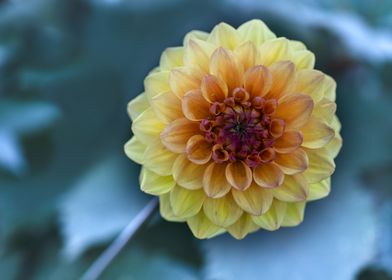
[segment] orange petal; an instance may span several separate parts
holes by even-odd
[[[295,66],[292,62],[288,61],[280,61],[275,63],[268,67],[272,77],[272,82],[270,91],[266,97],[272,98],[276,98],[278,99],[288,94],[293,92],[295,84]]]
[[[160,120],[166,124],[171,122],[178,118],[182,118],[183,116],[180,99],[171,92],[170,91],[159,94],[152,98],[151,105],[155,113]]]
[[[273,146],[277,152],[282,153],[287,153],[292,152],[296,149],[302,144],[303,138],[302,133],[297,131],[291,130],[292,131],[287,131],[279,138],[274,142],[274,146]]]
[[[220,198],[208,198],[204,201],[203,208],[205,215],[215,224],[222,227],[227,227],[235,223],[240,217],[242,215],[243,211],[235,202],[230,194]]]
[[[257,49],[254,43],[247,41],[235,50],[235,54],[241,63],[242,63],[244,70],[246,70],[256,65],[260,65],[260,57],[259,57]]]
[[[226,97],[227,97],[228,93],[228,89],[226,83],[219,78],[213,75],[207,75],[203,77],[201,85],[202,94],[203,96],[207,101],[211,103],[216,102],[223,102]]]
[[[210,73],[220,78],[227,84],[230,91],[237,87],[241,86],[242,82],[242,78],[243,72],[242,66],[232,52],[221,47],[214,51],[211,57],[210,64]]]
[[[188,159],[193,162],[197,164],[204,164],[208,162],[210,160],[212,152],[212,148],[210,143],[208,143],[202,135],[193,135],[188,141],[186,147],[186,151]]]
[[[203,176],[206,166],[192,163],[192,162],[188,160],[184,154],[177,156],[174,162],[172,170],[173,176],[178,185],[188,189],[198,189],[202,188],[202,182]]]
[[[228,181],[233,187],[238,189],[240,190],[244,190],[248,188],[251,184],[252,182],[252,170],[242,161],[237,161],[228,164],[225,171],[226,177]]]
[[[160,135],[162,143],[171,151],[177,153],[184,153],[186,148],[186,144],[190,137],[200,133],[199,126],[198,122],[193,122],[187,119],[183,118],[182,119],[178,119],[169,124],[161,133]]]
[[[258,96],[262,97],[263,96],[270,90],[272,81],[271,76],[267,68],[261,65],[259,65],[251,68],[246,71],[244,75],[244,86],[247,92],[249,92],[252,98]]]
[[[285,176],[285,179],[282,185],[277,188],[273,189],[274,197],[281,201],[290,202],[296,202],[305,201],[307,198],[309,190],[309,186],[307,180],[303,174],[298,174],[290,176]]]
[[[300,94],[291,94],[280,100],[279,105],[275,114],[275,117],[282,118],[286,122],[286,127],[291,128],[298,128],[304,125],[308,120],[312,112],[313,108],[313,103],[312,99],[308,96]]]
[[[225,174],[226,164],[222,163],[218,164],[213,161],[206,169],[204,173],[203,180],[203,187],[206,194],[210,197],[215,198],[221,197],[230,192],[231,186],[227,180]]]
[[[303,136],[303,141],[302,146],[308,148],[315,149],[323,147],[329,143],[334,137],[335,133],[334,129],[327,125],[322,121],[315,118],[311,118],[301,129]]]
[[[234,199],[239,206],[245,211],[253,215],[257,216],[262,214],[266,212],[270,207],[273,199],[273,195],[271,190],[262,188],[253,182],[250,187],[244,191],[242,191],[232,188],[232,194]]]
[[[181,99],[187,92],[194,89],[198,89],[200,86],[201,78],[202,74],[196,69],[182,67],[180,68],[176,68],[171,71],[169,78],[169,82],[171,90],[175,95]]]
[[[270,124],[269,131],[271,135],[275,138],[281,137],[283,135],[285,128],[285,122],[281,119],[273,119]]]
[[[253,169],[253,177],[255,182],[260,186],[264,188],[275,188],[282,184],[282,183],[284,179],[284,175],[281,169],[273,163],[266,163],[268,164],[263,164]]]
[[[299,148],[294,151],[290,153],[282,154],[277,153],[275,160],[275,162],[285,174],[291,175],[299,173],[304,171],[308,167],[309,161],[306,153],[303,149]]]
[[[192,90],[185,94],[182,100],[182,110],[184,114],[189,120],[198,121],[208,117],[209,115],[210,104],[204,99],[202,95],[201,90],[197,89],[198,90]]]

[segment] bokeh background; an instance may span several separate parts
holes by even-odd
[[[158,63],[160,54],[166,47],[180,45],[185,34],[192,29],[210,31],[215,24],[224,21],[236,27],[248,19],[257,18],[264,20],[277,35],[303,41],[317,55],[316,67],[334,77],[338,84],[337,94],[338,114],[343,125],[344,146],[337,160],[337,170],[333,176],[332,193],[327,199],[308,204],[305,220],[301,226],[272,232],[260,231],[239,242],[225,235],[206,241],[195,240],[186,225],[165,222],[158,215],[142,228],[104,273],[100,279],[211,279],[218,280],[251,279],[384,280],[392,277],[392,1],[388,0],[276,0],[272,1],[252,0],[191,1],[169,0],[12,0],[0,2],[0,280],[65,280],[79,279],[92,262],[150,199],[139,190],[138,179],[139,167],[128,160],[123,153],[123,145],[130,136],[130,121],[126,113],[127,102],[143,90],[143,77]]]

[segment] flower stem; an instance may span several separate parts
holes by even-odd
[[[98,258],[88,269],[82,277],[81,280],[96,280],[119,253],[142,225],[154,214],[157,208],[158,204],[158,199],[154,198],[149,202],[123,230],[119,235],[112,243]]]

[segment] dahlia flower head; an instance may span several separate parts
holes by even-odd
[[[168,48],[162,53],[159,65],[149,73],[144,82],[144,92],[128,103],[128,112],[132,120],[133,137],[125,144],[125,151],[128,157],[142,165],[140,176],[141,191],[159,197],[161,215],[166,220],[187,223],[196,238],[210,238],[227,231],[238,240],[261,228],[272,231],[284,226],[289,227],[302,223],[306,202],[326,197],[330,191],[330,177],[335,168],[334,160],[341,147],[340,124],[335,114],[336,108],[335,98],[336,82],[329,76],[314,69],[315,57],[301,42],[278,37],[260,20],[250,20],[236,29],[223,22],[214,27],[211,33],[192,31],[185,36],[183,46]]]

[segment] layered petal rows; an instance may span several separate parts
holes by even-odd
[[[187,222],[194,235],[199,238],[209,238],[226,231],[236,238],[241,239],[257,229],[275,230],[282,226],[296,226],[303,220],[306,202],[326,197],[330,190],[330,178],[335,168],[334,160],[341,147],[340,124],[335,114],[335,80],[314,68],[315,56],[300,42],[275,36],[261,20],[252,20],[235,29],[224,23],[217,25],[210,34],[199,31],[192,31],[185,36],[183,47],[167,48],[161,56],[160,65],[148,74],[145,80],[145,91],[129,103],[128,112],[133,122],[132,127],[133,136],[125,145],[125,151],[128,157],[143,166],[140,176],[141,191],[160,197],[160,214],[169,221]]]

